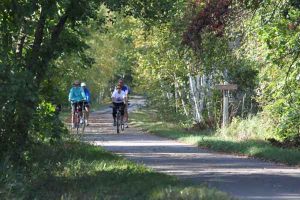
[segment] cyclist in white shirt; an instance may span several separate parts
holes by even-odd
[[[118,84],[119,85],[120,85],[122,91],[124,91],[126,95],[126,99],[127,101],[125,102],[124,109],[124,119],[125,127],[128,128],[128,98],[129,100],[128,94],[130,94],[130,89],[126,84],[125,86],[124,81],[123,79],[119,79]]]
[[[111,98],[112,96],[113,109],[113,113],[112,113],[114,121],[113,125],[115,126],[116,124],[116,116],[118,106],[120,108],[121,116],[121,121],[123,124],[124,110],[125,102],[127,102],[127,96],[126,94],[122,89],[121,85],[119,85],[115,88],[117,89],[113,92]]]

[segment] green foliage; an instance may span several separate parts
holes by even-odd
[[[276,133],[283,139],[290,139],[299,135],[299,125],[300,119],[299,110],[300,106],[299,101],[300,101],[299,84],[296,79],[296,76],[300,71],[295,69],[288,77],[283,71],[287,69],[279,69],[276,67],[271,67],[261,72],[262,76],[261,87],[261,93],[258,99],[264,107],[264,110],[269,113],[270,117],[274,120],[276,129]],[[271,104],[268,102],[274,102]]]
[[[291,140],[298,137],[300,132],[299,125],[300,120],[299,105],[299,82],[297,79],[298,74],[300,74],[299,65],[299,55],[298,40],[299,36],[297,20],[299,19],[300,11],[294,1],[263,1],[261,5],[257,7],[257,13],[250,24],[254,28],[261,27],[249,39],[254,40],[256,44],[260,44],[253,51],[262,52],[263,57],[258,61],[264,64],[260,66],[259,75],[259,94],[257,99],[263,109],[273,121],[276,135],[285,140]]]
[[[129,0],[127,1],[117,1],[117,3],[114,1],[107,1],[106,4],[110,8],[114,10],[115,10],[121,7],[117,5],[121,5],[124,6],[123,9],[124,14],[127,15],[133,16],[133,17],[142,19],[145,23],[149,24],[153,24],[165,22],[169,20],[173,15],[177,8],[176,5],[178,2],[182,2],[184,1],[163,0],[165,1],[147,0]]]
[[[66,134],[67,130],[64,128],[64,124],[59,120],[58,116],[58,112],[56,111],[56,107],[50,103],[45,102],[41,102],[37,108],[37,110],[33,119],[32,120],[32,126],[29,132],[29,135],[34,142],[50,142],[52,143],[60,140],[63,134]]]

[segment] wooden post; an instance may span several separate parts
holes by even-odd
[[[224,84],[222,85],[216,85],[216,87],[217,89],[222,90],[223,94],[223,116],[222,127],[226,127],[228,125],[229,121],[229,91],[238,89],[236,84],[229,84],[228,82],[224,82]]]
[[[246,92],[243,96],[242,103],[242,119],[244,116],[245,104]]]
[[[227,90],[223,90],[223,118],[222,127],[224,127],[228,125],[229,121],[229,110],[228,112],[229,105],[229,91]]]

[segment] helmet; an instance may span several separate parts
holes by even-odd
[[[83,81],[81,84],[81,87],[85,87],[86,85],[85,81],[84,83]]]

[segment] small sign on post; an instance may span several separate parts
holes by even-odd
[[[222,84],[216,85],[216,88],[223,91],[223,119],[222,126],[224,127],[228,125],[229,121],[229,110],[228,112],[229,104],[229,91],[237,90],[237,84],[229,84],[228,82],[224,82],[223,86]]]
[[[237,84],[223,84],[225,85],[218,84],[220,85],[216,85],[216,88],[223,91],[225,90],[229,91],[233,90],[237,90]]]

